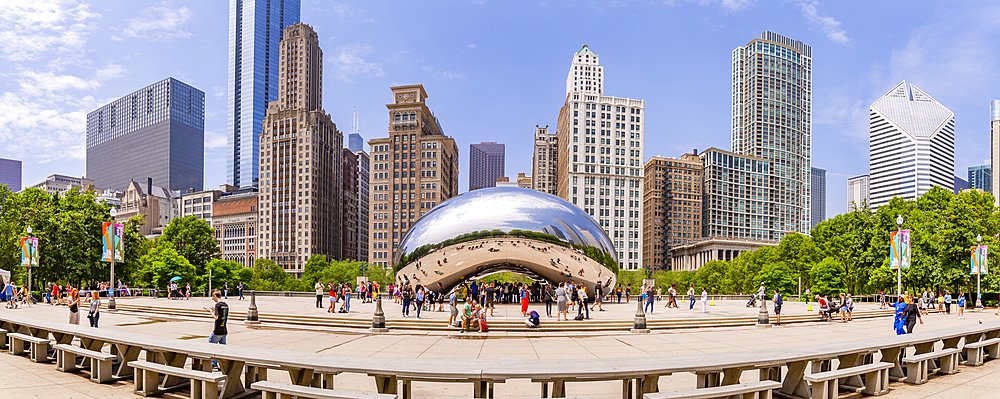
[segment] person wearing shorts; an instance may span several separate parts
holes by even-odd
[[[780,327],[780,316],[781,308],[783,304],[783,298],[778,289],[776,288],[774,291],[773,304],[774,310],[776,317],[776,321],[775,325]],[[702,295],[707,298],[707,293]]]
[[[449,297],[450,315],[448,325],[450,326],[454,325],[455,320],[458,315],[457,300],[457,293],[454,291],[452,291]]]

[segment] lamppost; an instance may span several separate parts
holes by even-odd
[[[31,241],[32,237],[32,228],[29,224],[26,229],[26,233],[28,234],[28,242],[26,246],[27,250],[29,251],[28,256],[27,268],[28,276],[28,294],[32,303],[34,300],[32,293],[32,263],[36,261],[36,251],[33,246]]]
[[[983,308],[981,297],[981,270],[983,266],[981,263],[976,269],[977,281],[977,293],[976,310],[982,310]],[[976,256],[978,256],[978,245],[981,243],[982,237],[979,233],[976,238],[977,242]]]
[[[901,279],[902,259],[903,253],[899,252],[902,248],[897,249],[897,254],[900,258],[897,263],[897,298],[902,295],[901,283]],[[901,215],[897,215],[896,222],[898,226],[897,231],[897,235],[900,234],[901,228],[904,221]]]
[[[111,310],[116,310],[115,292],[116,288],[115,272],[116,252],[117,243],[115,241],[117,234],[115,223],[115,218],[117,215],[117,211],[115,207],[111,207],[109,213],[112,220],[111,228],[113,232],[109,235],[109,239],[111,246],[111,260],[110,279],[109,286],[111,287],[109,296],[108,309]]]

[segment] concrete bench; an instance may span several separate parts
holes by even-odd
[[[67,344],[55,344],[54,348],[56,355],[57,370],[65,372],[71,372],[77,370],[77,357],[78,355],[89,359],[90,379],[95,382],[100,383],[108,382],[112,380],[112,363],[118,356],[74,346]]]
[[[0,349],[7,349],[8,347],[6,334],[7,336],[7,331],[3,329],[0,329]]]
[[[41,338],[19,333],[8,333],[6,335],[9,341],[9,353],[17,355],[21,355],[25,352],[24,348],[26,343],[30,343],[29,359],[34,362],[44,362],[48,361],[48,351],[50,343],[49,338]]]
[[[182,368],[144,361],[132,361],[127,364],[134,368],[135,392],[140,395],[148,396],[160,393],[159,380],[159,374],[190,379],[191,399],[217,399],[219,395],[219,384],[227,379],[223,373],[215,373]]]
[[[959,361],[958,357],[960,352],[959,348],[951,348],[905,357],[901,361],[906,364],[907,375],[905,382],[913,384],[922,384],[927,382],[929,373],[936,369],[937,374],[952,374],[956,372]],[[930,363],[939,360],[940,365],[937,366]]]
[[[706,399],[724,397],[728,397],[738,395],[742,398],[747,399],[772,399],[772,390],[781,388],[782,384],[778,382],[768,380],[756,382],[695,389],[690,390],[649,393],[643,395],[643,399]]]
[[[893,367],[894,363],[880,362],[841,369],[805,375],[803,379],[811,384],[812,399],[835,399],[839,397],[839,380],[845,378],[864,375],[864,387],[860,388],[864,394],[876,396],[888,393],[889,377],[888,370]]]
[[[251,384],[251,389],[261,391],[263,399],[282,399],[295,397],[299,398],[322,399],[396,399],[398,395],[347,391],[286,384],[264,381],[260,381]]]
[[[967,365],[972,366],[979,366],[983,364],[985,360],[987,351],[991,359],[996,359],[1000,358],[1000,338],[994,338],[976,342],[968,343],[963,347],[963,354]]]

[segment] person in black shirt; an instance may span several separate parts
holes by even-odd
[[[906,321],[907,334],[911,334],[916,323],[918,319],[921,325],[923,323],[920,312],[917,306],[914,302],[912,296],[911,296],[904,310],[903,311],[903,317]]]
[[[218,343],[226,346],[226,337],[228,333],[227,326],[229,311],[229,305],[225,302],[221,301],[221,295],[220,291],[216,290],[212,292],[212,299],[215,303],[214,307],[204,308],[211,313],[214,319],[214,326],[213,331],[209,338],[209,343]],[[213,359],[213,367],[218,367],[217,362]]]

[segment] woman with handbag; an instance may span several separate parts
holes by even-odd
[[[90,324],[91,328],[98,328],[98,323],[100,315],[100,311],[101,301],[99,295],[97,291],[92,291],[91,294],[90,309],[88,313],[88,317]]]
[[[74,288],[71,292],[69,296],[68,306],[69,308],[69,323],[72,324],[79,325],[80,318],[79,311],[79,306],[80,302],[79,293],[78,289]]]

